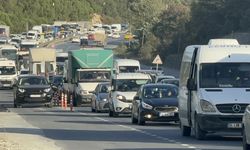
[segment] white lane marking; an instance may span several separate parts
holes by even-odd
[[[92,117],[94,118],[98,120],[99,120],[109,123],[113,124],[120,127],[134,131],[136,131],[143,134],[156,138],[161,140],[166,141],[170,143],[176,144],[189,149],[199,150],[203,150],[194,146],[188,145],[190,144],[185,144],[180,142],[174,141],[176,140],[171,140],[171,139],[156,135],[142,130],[127,126],[115,123],[109,120],[104,119],[100,117]],[[90,117],[94,114],[80,112],[78,111],[80,114],[85,115],[89,115]]]
[[[100,120],[102,121],[111,123],[120,127],[134,131],[136,131],[149,136],[165,141],[169,142],[170,143],[177,144],[189,149],[202,150],[202,149],[197,148],[194,146],[192,146],[188,144],[184,144],[180,142],[176,142],[175,140],[171,140],[171,139],[156,135],[157,134],[148,133],[150,132],[142,131],[142,130],[131,127],[124,125],[118,124],[108,120],[98,117],[94,117],[95,119]]]

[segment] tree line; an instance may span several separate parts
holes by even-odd
[[[181,56],[184,49],[187,45],[194,44],[206,44],[210,38],[217,38],[235,32],[249,32],[250,28],[250,0],[186,0],[0,0],[0,24],[10,25],[12,33],[19,33],[26,30],[27,24],[30,26],[47,23],[51,24],[56,20],[77,21],[90,19],[93,13],[101,14],[104,23],[128,23],[131,27],[132,32],[138,35],[138,42],[132,42],[127,46],[123,45],[120,47],[122,54],[128,57],[139,56],[144,62],[151,62],[156,54],[161,54],[161,57],[167,62],[172,56],[174,61]]]

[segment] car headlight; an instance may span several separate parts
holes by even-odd
[[[20,88],[17,90],[21,93],[24,93],[25,91],[25,89]]]
[[[85,95],[89,93],[87,90],[82,90],[81,89],[80,94]]]
[[[49,91],[50,93],[51,88],[46,88],[48,89],[44,89],[44,92],[48,93]]]
[[[202,111],[207,112],[216,112],[216,111],[213,105],[209,102],[205,100],[201,100],[200,103],[202,110]]]
[[[154,107],[144,102],[141,103],[143,108],[146,109],[148,109],[150,110]]]
[[[105,98],[100,100],[106,102],[108,100]]]
[[[125,100],[126,102],[126,97],[122,95],[118,95],[115,97],[119,100],[124,102]]]

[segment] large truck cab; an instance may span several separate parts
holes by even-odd
[[[190,136],[193,129],[196,139],[205,139],[206,134],[213,132],[240,132],[242,125],[241,126],[242,116],[246,107],[250,102],[247,98],[250,97],[250,51],[250,45],[239,45],[235,40],[217,39],[212,39],[208,45],[192,45],[187,47],[184,52],[182,61],[180,74],[179,97],[178,95],[179,103],[179,112],[181,131],[183,136]]]

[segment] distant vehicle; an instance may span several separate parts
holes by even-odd
[[[21,47],[20,46],[21,40],[22,39],[18,37],[14,37],[10,39],[12,40],[8,43],[12,45],[13,45],[17,48]]]
[[[14,86],[14,107],[19,107],[23,105],[24,104],[35,104],[51,106],[51,101],[53,92],[52,88],[45,77],[44,76],[28,75],[22,75],[24,76],[19,76],[17,81],[15,85]]]
[[[6,45],[0,45],[0,58],[7,58],[9,60],[14,60],[17,64],[17,59],[18,55],[17,54],[18,50],[15,46],[8,44],[4,44]]]
[[[58,87],[63,85],[63,76],[61,75],[54,75],[53,77],[52,75],[51,82],[50,83],[55,86]]]
[[[250,150],[250,105],[248,105],[243,116],[242,123],[242,127],[243,127],[242,131],[243,135],[243,150]]]
[[[112,38],[120,38],[120,34],[116,32],[115,32],[112,34]]]
[[[13,85],[16,77],[17,77],[17,71],[16,62],[13,60],[9,60],[6,58],[0,58],[0,88],[12,88]]]
[[[109,110],[108,98],[110,90],[110,82],[106,82],[102,83],[99,83],[93,93],[91,101],[91,108],[92,112],[96,112],[107,111]]]
[[[250,45],[238,45],[230,39],[227,44],[227,39],[214,39],[212,43],[211,40],[208,45],[190,45],[185,49],[182,60],[180,74],[180,84],[178,100],[179,106],[179,113],[181,128],[181,134],[184,136],[190,136],[193,129],[196,139],[201,140],[205,139],[207,134],[219,132],[230,132],[232,131],[240,133],[242,130],[242,117],[249,102],[250,93],[247,91],[250,87]]]
[[[113,68],[115,69],[115,73],[117,74],[122,73],[127,73],[138,72],[136,71],[140,70],[140,62],[138,60],[130,59],[115,59],[114,62],[114,66]]]
[[[149,75],[141,73],[120,73],[114,76],[113,76],[111,84],[111,91],[109,95],[109,116],[111,117],[115,117],[119,115],[120,114],[131,114],[132,101],[134,96],[136,95],[136,93],[140,87],[140,86],[150,82],[151,79]]]
[[[121,24],[112,24],[111,26],[111,30],[114,32],[121,32],[122,26],[121,28]]]
[[[20,50],[19,50],[18,54],[24,56],[25,55],[29,55],[29,50],[32,48],[37,48],[38,46],[38,42],[35,40],[21,40],[20,46]]]
[[[9,37],[10,35],[10,27],[5,25],[0,25],[0,36],[4,36]]]
[[[179,79],[164,79],[160,81],[160,83],[165,84],[172,84],[177,86],[178,88],[179,86]]]
[[[80,38],[78,37],[73,37],[72,39],[72,43],[80,43]]]
[[[30,73],[37,75],[44,75],[47,77],[51,75],[54,75],[56,71],[56,50],[52,48],[48,48],[44,47],[42,48],[34,48],[30,49],[29,56],[29,67]]]
[[[63,75],[64,65],[65,61],[68,60],[68,53],[66,52],[56,52],[56,73],[59,75]]]
[[[29,39],[37,40],[38,36],[38,31],[34,30],[29,30],[31,31],[28,31],[26,38]]]
[[[0,36],[0,45],[7,44],[8,44],[9,40],[10,39],[6,36]]]
[[[166,84],[147,84],[141,86],[133,100],[132,107],[132,112],[131,119],[132,123],[138,123],[139,125],[143,125],[148,121],[163,121],[167,122],[172,121],[177,121],[179,120],[178,113],[178,103],[177,99],[178,93],[178,87],[174,85]]]
[[[175,77],[170,75],[158,75],[160,76],[156,76],[155,81],[155,83],[158,83],[162,81],[160,80],[167,79],[175,79]]]
[[[134,37],[134,36],[131,32],[127,32],[124,36],[124,40],[127,40],[128,41],[133,39]]]
[[[29,74],[29,69],[21,69],[19,73],[19,75]]]

